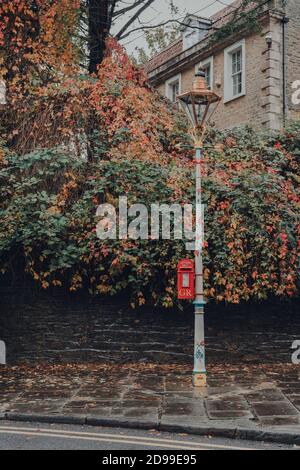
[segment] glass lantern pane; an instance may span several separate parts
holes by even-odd
[[[204,116],[206,112],[207,108],[207,103],[203,103],[203,102],[198,104],[198,113],[197,120],[198,124],[202,124],[203,122]]]
[[[203,124],[203,118],[204,118],[209,105],[208,101],[206,96],[195,95],[191,93],[191,94],[180,99],[181,107],[191,122],[194,128],[195,127]]]
[[[193,107],[189,98],[190,97],[186,97],[182,100],[180,100],[180,104],[181,108],[190,121],[193,126],[195,126],[194,118],[193,113]]]
[[[195,110],[194,105],[192,101],[189,105],[189,113],[191,122],[194,127],[196,124],[195,115],[194,108]]]

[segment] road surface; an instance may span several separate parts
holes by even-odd
[[[196,451],[201,450],[267,450],[298,449],[293,447],[271,444],[215,438],[182,435],[152,431],[144,431],[110,428],[69,425],[55,425],[11,422],[0,421],[0,450],[124,450],[157,450],[161,451],[178,450]]]

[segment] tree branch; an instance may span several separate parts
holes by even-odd
[[[115,14],[115,10],[116,6],[118,0],[111,0],[110,7],[108,15],[108,30],[110,31],[112,24],[113,18]]]
[[[125,14],[130,11],[134,9],[145,2],[145,0],[136,0],[135,3],[129,6],[123,8],[115,12],[114,15],[115,17],[120,15]]]
[[[212,26],[207,27],[209,28],[203,28],[199,26],[192,26],[190,25],[175,19],[171,19],[159,24],[150,26],[141,26],[137,28],[135,28],[129,31],[125,34],[123,34],[121,38],[117,37],[119,38],[117,39],[124,39],[130,35],[135,32],[147,30],[154,29],[158,28],[162,26],[165,26],[171,23],[175,23],[180,25],[182,26],[189,27],[192,29],[205,31],[214,30],[218,30],[219,28]]]
[[[154,3],[155,0],[147,0],[144,4],[145,0],[143,0],[143,4],[144,3],[142,6],[130,19],[121,29],[117,35],[115,36],[118,40],[122,39],[124,34],[128,29],[143,12],[153,3]]]

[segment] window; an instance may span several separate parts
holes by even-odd
[[[213,56],[201,62],[200,64],[196,65],[196,74],[198,71],[200,66],[205,72],[206,74],[206,79],[208,88],[211,90],[213,90],[214,86],[214,78],[213,80],[214,73],[213,60]]]
[[[177,81],[172,84],[168,85],[170,86],[170,93],[171,101],[176,103],[177,97],[179,94],[179,81]]]
[[[232,54],[232,69],[233,91],[233,96],[241,95],[242,91],[242,50],[240,49],[238,50]]]
[[[187,15],[183,22],[183,28],[181,28],[183,39],[183,50],[186,50],[194,46],[203,40],[207,35],[212,23],[210,19],[205,18],[201,18],[193,15]]]
[[[244,40],[231,46],[224,51],[224,102],[227,102],[245,95],[246,94],[245,77],[245,42]]]
[[[181,74],[177,76],[172,78],[166,82],[166,93],[165,93],[167,98],[175,104],[177,100],[177,96],[181,93]]]

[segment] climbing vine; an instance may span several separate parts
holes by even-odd
[[[79,45],[76,41],[76,33],[78,26],[78,20],[80,1],[58,0],[3,0],[0,5],[0,79],[5,80],[8,100],[12,103],[31,93],[36,88],[45,86],[63,74],[73,74],[79,62]]]
[[[225,24],[220,26],[212,35],[209,40],[209,46],[213,46],[217,43],[220,43],[229,37],[237,33],[246,29],[249,33],[252,32],[257,32],[261,31],[261,25],[259,20],[260,14],[264,11],[264,7],[268,2],[264,0],[243,0],[239,6],[237,7],[235,11],[230,13],[230,20],[225,22]]]

